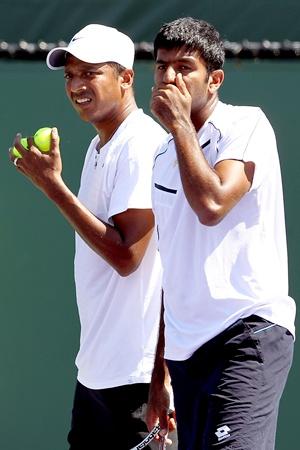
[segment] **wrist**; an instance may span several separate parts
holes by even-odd
[[[68,189],[64,183],[61,177],[59,175],[59,177],[48,180],[48,181],[44,186],[43,190],[50,200],[51,200],[55,203],[60,204],[63,198],[65,198],[68,194],[69,190]]]
[[[163,359],[160,359],[159,363],[156,359],[152,374],[152,381],[153,381],[157,384],[164,385],[166,376],[165,364]]]
[[[190,118],[185,118],[187,119],[181,119],[177,121],[172,124],[172,128],[170,128],[170,131],[174,137],[179,136],[183,134],[191,135],[195,135],[196,131],[194,126]]]

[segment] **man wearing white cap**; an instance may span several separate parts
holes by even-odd
[[[24,174],[54,203],[76,231],[75,276],[77,300],[81,326],[80,348],[76,360],[78,379],[74,401],[71,430],[68,437],[71,450],[114,449],[129,449],[140,441],[139,431],[148,431],[137,413],[147,400],[158,329],[160,304],[161,268],[152,233],[154,225],[151,203],[151,176],[154,152],[167,134],[156,122],[136,106],[133,91],[133,77],[134,45],[130,38],[114,28],[92,24],[79,31],[65,48],[55,48],[46,56],[49,69],[64,69],[67,95],[81,118],[93,125],[97,133],[88,148],[83,168],[78,196],[72,193],[61,178],[62,166],[57,128],[52,129],[52,143],[50,153],[42,154],[33,146],[33,140],[29,138],[29,152],[23,148],[18,134],[14,143],[22,156],[15,166]]]

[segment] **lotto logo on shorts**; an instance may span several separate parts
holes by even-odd
[[[229,437],[230,437],[230,429],[226,424],[225,426],[219,427],[215,433],[218,439],[218,442],[223,440]]]

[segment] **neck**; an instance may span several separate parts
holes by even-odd
[[[124,120],[126,119],[129,114],[137,109],[137,105],[133,97],[124,106],[119,108],[115,114],[111,114],[111,116],[105,120],[100,123],[93,124],[96,129],[98,134],[100,138],[100,141],[98,149],[102,147],[110,140]]]
[[[199,131],[206,121],[210,116],[214,110],[219,100],[218,96],[213,96],[200,111],[196,111],[193,115],[193,111],[191,114],[191,119],[194,126],[197,132]]]

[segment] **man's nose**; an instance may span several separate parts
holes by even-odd
[[[174,84],[175,82],[176,77],[176,73],[175,69],[171,66],[167,67],[164,73],[163,80],[164,83],[170,84]]]
[[[73,77],[71,81],[71,91],[75,93],[78,93],[83,91],[87,88],[86,87],[84,83],[83,80],[82,80],[78,77]]]

